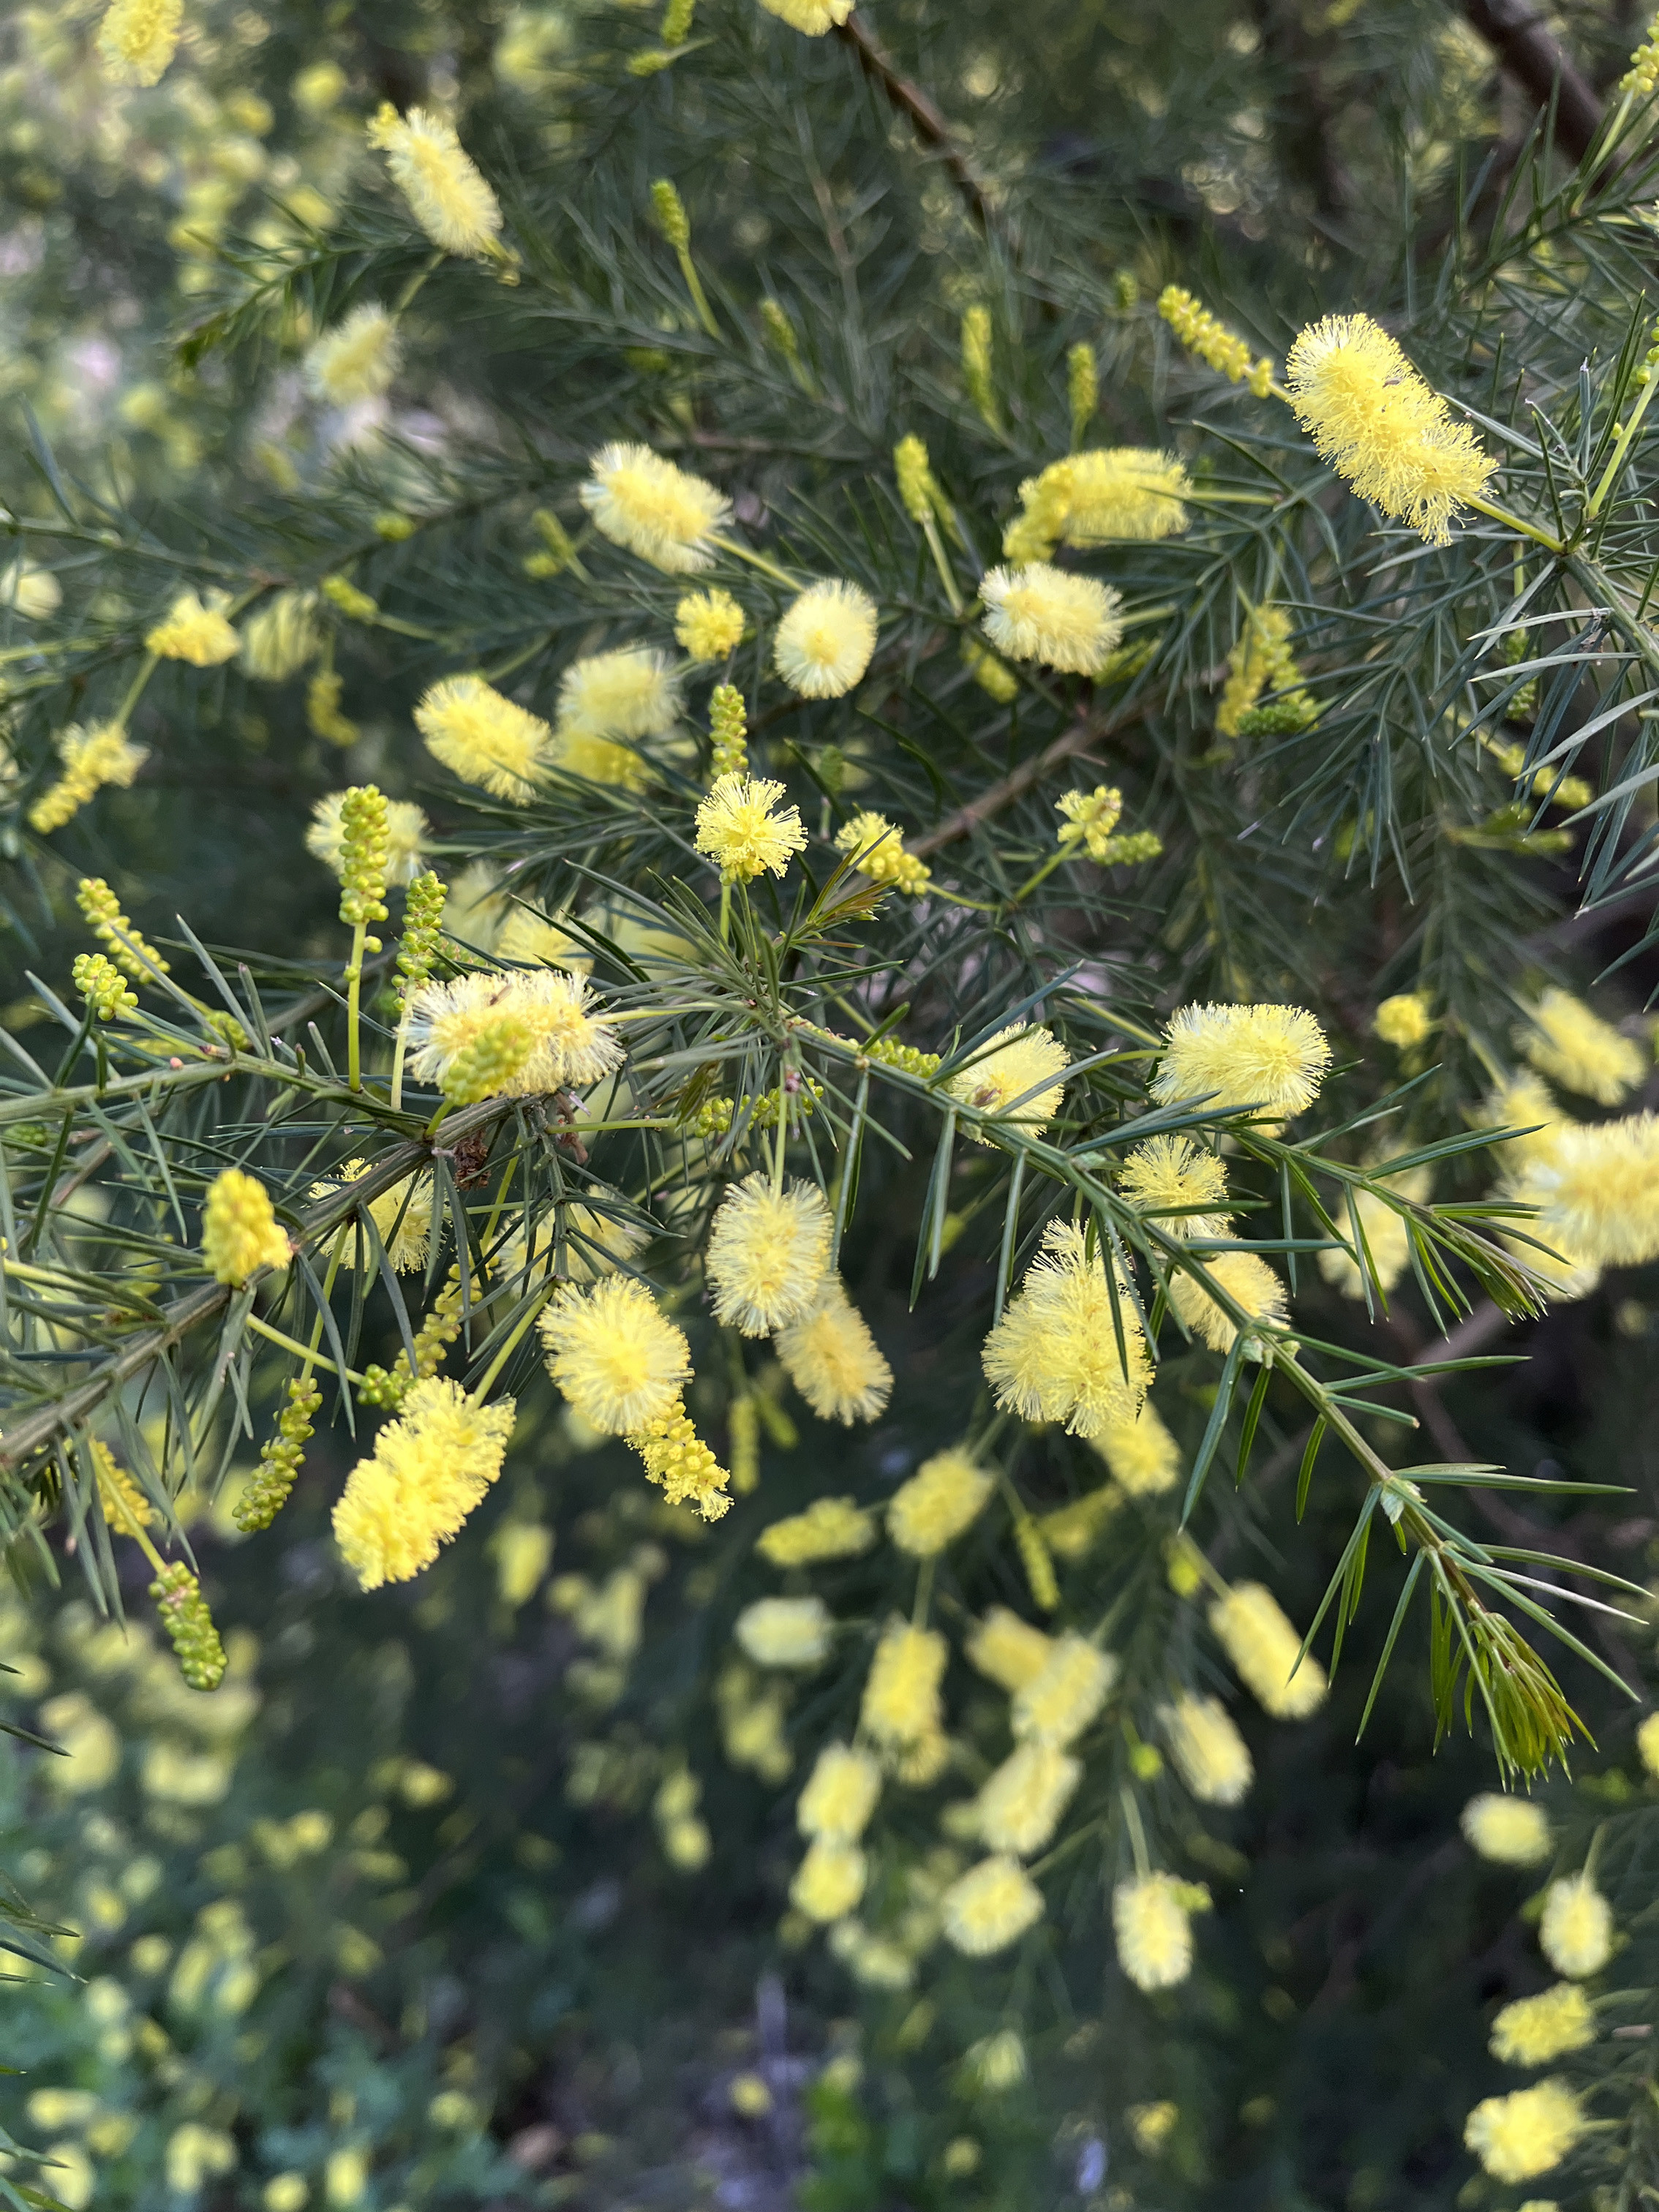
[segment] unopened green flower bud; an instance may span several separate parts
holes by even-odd
[[[690,234],[689,218],[678,190],[671,179],[660,179],[653,182],[650,189],[653,211],[659,227],[666,242],[678,253],[689,250]]]
[[[195,1576],[183,1561],[163,1566],[156,1581],[149,1585],[149,1595],[156,1601],[162,1625],[174,1649],[185,1680],[191,1688],[209,1692],[218,1688],[228,1665],[223,1648]]]

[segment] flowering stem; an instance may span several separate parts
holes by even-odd
[[[930,1554],[922,1560],[919,1571],[912,1617],[912,1626],[919,1629],[925,1628],[928,1616],[935,1566],[935,1556]]]
[[[1137,1875],[1144,1881],[1152,1872],[1144,1830],[1138,1805],[1133,1792],[1126,1787],[1120,1791],[1120,1799],[1130,1841]]]
[[[1047,861],[1035,872],[1007,902],[1010,908],[1019,905],[1068,855],[1067,848],[1061,845]]]
[[[361,921],[355,926],[349,962],[345,974],[348,985],[348,1050],[349,1059],[348,1087],[354,1091],[361,1089],[360,996],[367,924]]]
[[[394,1113],[401,1110],[404,1068],[412,1012],[412,1006],[406,1002],[400,1015],[395,1039],[390,1093],[390,1105]]]
[[[557,1279],[550,1279],[538,1290],[470,1395],[472,1403],[481,1404],[514,1351],[536,1319],[541,1309],[559,1285]]]
[[[137,1542],[158,1576],[164,1572],[164,1563],[143,1527],[132,1513],[126,1501],[118,1492],[114,1494],[114,1501],[125,1531]]]
[[[441,248],[412,276],[394,303],[392,313],[394,316],[401,315],[412,303],[429,277],[447,257]]]
[[[117,726],[125,729],[130,718],[159,662],[159,656],[152,652],[145,655],[113,720]]]
[[[1659,378],[1650,376],[1626,422],[1618,431],[1612,455],[1586,507],[1584,515],[1586,521],[1594,518],[1600,510],[1623,463],[1646,410],[1659,389]]]
[[[704,330],[712,337],[718,339],[720,334],[702,284],[688,246],[678,248],[677,256],[683,276]]]
[[[720,921],[720,936],[722,945],[729,942],[732,885],[729,878],[722,876]]]
[[[922,527],[949,603],[954,614],[959,617],[963,613],[963,603],[949,563],[935,517],[930,511],[923,523]]]
[[[787,1095],[783,1085],[781,1071],[780,1091],[774,1152],[772,1183],[775,1194],[781,1194],[784,1188],[787,1120]]]
[[[1472,495],[1464,501],[1472,508],[1491,519],[1531,538],[1555,555],[1560,555],[1565,549],[1563,541],[1541,527],[1527,520],[1498,504]]]
[[[748,563],[794,592],[803,589],[801,581],[769,560],[730,538],[711,534],[708,542],[717,549]]]
[[[364,1378],[361,1374],[349,1369],[340,1370],[331,1360],[322,1355],[315,1345],[308,1347],[250,1312],[247,1317],[247,1326],[279,1346],[298,1356],[306,1363],[307,1370],[314,1364],[332,1374],[343,1374],[343,1380],[359,1384]]]

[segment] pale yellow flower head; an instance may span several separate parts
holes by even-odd
[[[317,594],[291,587],[272,595],[248,620],[241,634],[240,663],[248,675],[261,682],[282,683],[290,678],[316,656],[323,643],[323,634],[317,619]]]
[[[192,590],[178,594],[166,620],[146,633],[145,649],[161,658],[179,659],[198,667],[217,666],[235,657],[240,647],[240,639],[222,610],[228,602],[228,593],[210,592],[205,602]]]
[[[269,1192],[258,1179],[237,1169],[226,1169],[216,1176],[209,1189],[204,1213],[202,1251],[204,1264],[216,1281],[239,1286],[260,1268],[286,1270],[292,1255],[289,1235],[276,1221]]]
[[[879,1747],[900,1750],[939,1735],[944,1723],[940,1686],[950,1654],[944,1638],[935,1631],[918,1627],[895,1618],[888,1623],[877,1644],[863,1695],[860,1711],[862,1729]]]
[[[640,443],[608,443],[590,458],[590,477],[580,487],[579,497],[602,535],[668,574],[684,574],[706,568],[714,556],[708,541],[730,517],[729,502],[711,483],[684,471]]]
[[[406,1395],[398,1419],[380,1431],[373,1455],[356,1466],[332,1516],[336,1540],[364,1590],[410,1578],[436,1559],[441,1544],[454,1535],[499,1475],[515,1419],[512,1399],[477,1407],[453,1380],[435,1377],[416,1382]]]
[[[533,797],[538,778],[545,766],[550,731],[547,723],[499,693],[479,675],[467,674],[441,680],[429,688],[414,710],[414,720],[432,755],[463,781],[521,805]]]
[[[960,1448],[951,1447],[932,1456],[895,1492],[887,1509],[888,1537],[900,1550],[916,1557],[929,1557],[942,1550],[972,1523],[990,1498],[996,1479]]]
[[[1415,530],[1430,544],[1449,543],[1449,523],[1462,502],[1483,497],[1497,466],[1467,427],[1454,422],[1445,400],[1425,384],[1396,343],[1370,317],[1360,315],[1327,318],[1301,331],[1287,357],[1285,378],[1293,410],[1321,455],[1358,495]]]
[[[772,1523],[756,1540],[756,1550],[774,1566],[792,1568],[831,1559],[859,1556],[873,1547],[878,1534],[872,1516],[848,1497],[817,1498],[802,1512]]]
[[[1543,993],[1528,1023],[1516,1030],[1515,1042],[1534,1069],[1569,1090],[1606,1106],[1618,1105],[1643,1080],[1647,1059],[1636,1042],[1600,1018],[1588,1006],[1568,992],[1553,988]]]
[[[1091,1437],[1110,1421],[1135,1419],[1152,1373],[1145,1340],[1126,1285],[1119,1284],[1115,1318],[1121,1329],[1121,1351],[1114,1317],[1112,1291],[1099,1251],[1089,1252],[1083,1231],[1070,1223],[1050,1223],[1040,1253],[983,1346],[982,1364],[1000,1406],[1030,1420],[1063,1421],[1072,1433]]]
[[[1063,1093],[1063,1076],[1071,1055],[1045,1027],[1020,1022],[997,1032],[943,1087],[950,1096],[986,1115],[1006,1120],[1011,1126],[1032,1135],[1040,1134],[1059,1109]],[[971,1123],[967,1132],[981,1143],[989,1143],[989,1135]]]
[[[370,1201],[364,1210],[371,1219],[392,1267],[400,1273],[425,1268],[429,1244],[433,1186],[430,1176],[422,1175],[409,1178]],[[369,1171],[368,1161],[353,1158],[335,1171],[336,1181],[313,1183],[309,1195],[313,1202],[333,1195],[338,1185],[356,1182]],[[357,1267],[360,1240],[354,1227],[349,1226],[341,1247],[341,1267],[349,1272]],[[362,1266],[372,1270],[375,1264],[367,1237],[362,1238]]]
[[[1160,1721],[1176,1768],[1189,1793],[1200,1802],[1233,1807],[1242,1802],[1252,1784],[1254,1770],[1249,1750],[1224,1706],[1213,1696],[1187,1692],[1160,1711]]]
[[[760,3],[766,10],[808,36],[821,36],[846,21],[854,10],[854,0],[760,0]]]
[[[1324,1670],[1310,1652],[1297,1663],[1301,1639],[1269,1590],[1256,1582],[1239,1583],[1210,1607],[1209,1625],[1244,1684],[1269,1714],[1282,1720],[1308,1717],[1323,1702],[1328,1686]]]
[[[900,832],[885,817],[867,810],[852,816],[836,834],[836,848],[852,860],[859,871],[872,881],[888,884],[907,896],[919,896],[930,884],[931,873],[925,862],[905,849]]]
[[[1109,1419],[1088,1441],[1104,1461],[1119,1486],[1133,1497],[1164,1494],[1179,1481],[1182,1464],[1178,1445],[1149,1399],[1133,1419]]]
[[[1156,1218],[1165,1233],[1178,1237],[1218,1238],[1227,1235],[1227,1179],[1224,1161],[1187,1135],[1153,1136],[1127,1154],[1116,1180],[1121,1194],[1139,1211]]]
[[[1581,1873],[1550,1883],[1538,1932],[1540,1947],[1556,1972],[1577,1980],[1599,1972],[1613,1956],[1614,1931],[1611,1908],[1588,1874]]]
[[[1589,2123],[1577,2095],[1564,2080],[1553,2076],[1528,2088],[1481,2100],[1468,2116],[1463,2138],[1486,2172],[1500,2182],[1518,2184],[1553,2170],[1580,2140]]]
[[[773,1340],[778,1358],[792,1383],[819,1418],[848,1425],[874,1419],[888,1403],[893,1382],[891,1370],[837,1274],[824,1276],[810,1310],[778,1329]]]
[[[1022,1742],[983,1784],[974,1806],[979,1837],[990,1850],[1028,1858],[1049,1843],[1083,1774],[1080,1763],[1054,1745]]]
[[[834,1622],[822,1600],[811,1596],[801,1598],[776,1597],[757,1601],[739,1613],[733,1632],[739,1646],[756,1664],[769,1668],[808,1670],[817,1668],[829,1654]]]
[[[497,239],[503,220],[496,196],[460,144],[453,125],[441,117],[417,107],[401,118],[389,103],[383,105],[368,127],[370,143],[386,153],[389,173],[404,197],[417,224],[435,244],[452,254],[474,258],[502,255]]]
[[[1540,1208],[1536,1218],[1526,1224],[1529,1235],[1559,1252],[1572,1266],[1634,1266],[1659,1256],[1659,1117],[1645,1113],[1599,1124],[1560,1126],[1547,1157],[1534,1157],[1510,1182],[1515,1197]]]
[[[149,757],[149,749],[132,741],[121,724],[111,722],[88,728],[74,723],[58,733],[53,741],[62,764],[62,774],[28,809],[30,826],[43,836],[64,825],[102,787],[129,788]]]
[[[774,665],[790,689],[808,698],[839,697],[848,692],[865,673],[874,651],[878,629],[876,604],[861,587],[842,580],[819,581],[805,589],[781,619],[774,641]]]
[[[881,1775],[878,1762],[866,1752],[833,1741],[822,1749],[797,1805],[797,1824],[802,1834],[848,1843],[856,1842],[867,1825],[880,1794]]]
[[[1127,1978],[1140,1990],[1150,1992],[1180,1985],[1190,1973],[1194,1952],[1190,1922],[1193,1911],[1208,1907],[1208,1893],[1200,1886],[1183,1882],[1168,1873],[1157,1872],[1121,1881],[1113,1890],[1113,1926],[1119,1962]]]
[[[1431,1032],[1433,1023],[1430,1001],[1421,992],[1394,995],[1380,1003],[1373,1018],[1373,1029],[1380,1039],[1399,1049],[1409,1049],[1424,1042]]]
[[[1122,640],[1120,594],[1113,588],[1036,561],[1023,566],[992,568],[981,581],[981,596],[986,608],[982,627],[993,647],[1011,659],[1044,662],[1060,672],[1096,675]]]
[[[696,810],[695,842],[698,850],[714,861],[726,882],[747,882],[768,869],[781,879],[786,873],[791,856],[805,848],[807,837],[797,807],[779,805],[786,793],[784,784],[731,773],[720,777]]]
[[[1499,1793],[1481,1793],[1468,1802],[1459,1819],[1465,1838],[1479,1856],[1492,1863],[1515,1866],[1535,1865],[1548,1859],[1553,1846],[1552,1831],[1544,1808],[1528,1800]]]
[[[1122,793],[1116,787],[1099,786],[1091,794],[1077,791],[1066,792],[1055,805],[1063,819],[1056,837],[1061,848],[1073,848],[1080,844],[1090,858],[1103,864],[1110,858],[1112,841],[1122,812]]]
[[[1540,2065],[1595,2043],[1596,2033],[1595,2014],[1589,1998],[1577,1984],[1567,1981],[1503,2007],[1494,2020],[1490,2047],[1494,2057],[1503,2063],[1527,2068]]]
[[[970,1957],[990,1956],[1007,1948],[1042,1919],[1044,1909],[1042,1893],[1018,1862],[1004,1854],[983,1859],[946,1888],[939,1902],[945,1936],[956,1949]]]
[[[1153,541],[1183,531],[1188,519],[1184,502],[1193,489],[1184,467],[1174,456],[1150,448],[1092,449],[1063,458],[1020,485],[1022,512],[1005,536],[1004,555],[1014,562],[1046,559],[1058,542],[1085,548],[1115,541]]]
[[[469,975],[421,986],[410,999],[410,1073],[446,1090],[451,1069],[462,1053],[507,1021],[522,1025],[529,1038],[530,1051],[497,1088],[506,1095],[534,1096],[570,1085],[589,1085],[622,1064],[623,1048],[605,1015],[597,1010],[588,979],[550,968]]]
[[[1002,1606],[993,1606],[970,1634],[963,1649],[970,1664],[980,1673],[1012,1695],[1040,1673],[1054,1649],[1053,1639]]]
[[[551,1379],[590,1426],[606,1433],[626,1434],[670,1412],[691,1374],[689,1345],[684,1333],[662,1313],[647,1285],[632,1278],[612,1274],[586,1287],[568,1285],[556,1291],[538,1322]]]
[[[718,1321],[750,1336],[765,1334],[804,1317],[811,1310],[828,1268],[831,1221],[826,1200],[817,1187],[798,1180],[782,1191],[774,1191],[766,1175],[757,1173],[729,1189],[717,1211],[708,1240],[706,1265]]]
[[[397,318],[378,303],[363,303],[350,310],[337,324],[314,340],[305,356],[304,373],[307,386],[314,396],[337,407],[381,395],[389,388],[401,366],[402,349]]]
[[[1026,2081],[1030,2071],[1026,2048],[1018,2032],[1006,2028],[973,2044],[963,2055],[963,2076],[977,2092],[1000,2094]]]
[[[97,37],[97,51],[105,74],[118,82],[140,86],[156,84],[174,56],[183,21],[183,0],[113,0],[105,13]]]
[[[1385,1293],[1391,1292],[1407,1271],[1411,1256],[1410,1234],[1405,1218],[1381,1198],[1363,1191],[1354,1193],[1354,1209],[1362,1229],[1377,1281]],[[1358,1262],[1345,1250],[1328,1247],[1316,1255],[1320,1273],[1345,1297],[1361,1301],[1366,1295],[1364,1280]],[[1388,1186],[1406,1199],[1419,1203],[1428,1197],[1432,1176],[1427,1169],[1418,1169],[1388,1178]],[[1346,1228],[1346,1209],[1337,1216],[1340,1226]]]
[[[746,619],[743,608],[728,592],[718,588],[687,594],[676,607],[675,637],[691,660],[702,664],[726,660],[742,641]]]
[[[1329,1045],[1314,1017],[1299,1007],[1269,1003],[1242,1006],[1221,1004],[1190,1005],[1179,1010],[1166,1026],[1167,1047],[1151,1092],[1163,1104],[1204,1099],[1218,1113],[1253,1106],[1285,1115],[1299,1114],[1316,1096],[1331,1058]]]
[[[808,1919],[823,1925],[842,1920],[859,1904],[866,1887],[867,1870],[864,1854],[855,1844],[824,1836],[812,1841],[792,1883],[790,1902]]]
[[[1097,1717],[1117,1677],[1117,1659],[1073,1632],[1053,1640],[1040,1668],[1014,1692],[1010,1724],[1016,1740],[1065,1748],[1083,1734]]]
[[[0,607],[9,609],[27,622],[43,622],[58,611],[63,599],[62,588],[54,573],[19,555],[0,575]]]

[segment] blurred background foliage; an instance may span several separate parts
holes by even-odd
[[[791,1947],[790,1734],[803,1718],[726,1657],[740,1605],[777,1586],[747,1552],[756,1528],[844,1481],[844,1444],[817,1425],[768,1427],[760,1493],[705,1537],[545,1407],[513,1472],[470,1532],[395,1601],[351,1598],[325,1537],[345,1442],[325,1436],[269,1537],[238,1538],[223,1502],[193,1525],[232,1674],[214,1698],[192,1700],[151,1637],[100,1622],[70,1574],[7,1603],[8,1709],[74,1755],[7,1747],[3,1856],[30,1905],[73,1937],[19,1928],[70,1972],[26,1967],[3,2008],[11,2126],[56,2160],[40,2178],[69,2206],[1227,2207],[1227,2212],[1426,2212],[1510,2200],[1470,2178],[1463,2116],[1495,2086],[1491,2007],[1542,1979],[1521,1908],[1533,1879],[1467,1849],[1458,1808],[1491,1778],[1481,1744],[1434,1752],[1427,1692],[1402,1667],[1356,1748],[1381,1624],[1368,1611],[1328,1704],[1311,1723],[1240,1714],[1260,1779],[1248,1804],[1193,1832],[1191,1870],[1217,1902],[1191,1983],[1153,2001],[1127,1990],[1103,1945],[1097,2005],[1033,2006],[1024,2078],[992,2081],[963,2057],[1004,2025],[963,1966],[915,1991],[858,1986],[821,1949]],[[52,541],[86,680],[130,655],[174,566],[208,573],[285,544],[296,569],[359,567],[400,631],[337,624],[353,730],[345,746],[312,727],[304,684],[164,671],[145,713],[165,736],[131,791],[106,793],[48,848],[6,828],[13,1024],[37,1015],[24,968],[64,972],[81,943],[70,887],[104,874],[161,934],[181,906],[204,938],[295,963],[337,955],[334,884],[300,854],[310,808],[343,781],[421,796],[441,839],[453,826],[407,731],[452,630],[505,650],[545,626],[533,510],[570,479],[570,458],[627,422],[694,427],[677,279],[645,216],[670,141],[701,267],[722,289],[815,304],[800,320],[840,410],[800,410],[796,434],[824,495],[885,469],[901,363],[947,472],[958,401],[925,337],[980,295],[977,193],[994,267],[1028,334],[998,363],[1005,403],[1024,431],[1053,405],[1069,270],[1115,309],[1097,331],[1104,417],[1138,443],[1188,369],[1163,351],[1147,304],[1171,277],[1269,346],[1324,309],[1427,295],[1461,258],[1537,120],[1538,102],[1473,20],[1431,0],[993,0],[871,5],[893,66],[948,118],[961,174],[835,40],[790,52],[744,0],[709,5],[664,67],[654,9],[566,4],[192,5],[176,67],[155,90],[113,93],[91,46],[97,10],[15,6],[0,27],[0,500],[49,521],[60,489],[82,535]],[[383,194],[365,193],[364,118],[382,100],[450,106],[503,197],[588,274],[623,270],[612,327],[561,331],[550,391],[537,317],[505,289],[434,273],[410,313],[423,363],[419,394],[332,407],[307,391],[297,363],[372,260],[387,296],[426,259]],[[1642,1582],[1658,1568],[1652,1370],[1659,1302],[1650,1276],[1620,1276],[1525,1332],[1530,1363],[1449,1382],[1423,1413],[1477,1456],[1626,1487],[1628,1497],[1562,1507],[1551,1540]],[[1600,1829],[1598,1863],[1626,1926],[1652,1901],[1632,1711],[1585,1674],[1569,1676],[1597,1747],[1543,1795],[1570,1854]],[[1501,1029],[1517,944],[1576,898],[1573,847],[1468,851],[1449,946]],[[1300,1441],[1274,1431],[1256,1480],[1217,1506],[1209,1546],[1224,1572],[1261,1572],[1299,1621],[1310,1618],[1347,1528],[1316,1490],[1303,1542],[1282,1541]],[[1412,887],[1391,850],[1329,944],[1296,949],[1360,1006],[1410,946]],[[55,683],[31,540],[4,586],[3,667],[17,763],[42,759]],[[1221,854],[1250,957],[1283,957],[1306,924],[1312,862]],[[913,1384],[910,1428],[925,1431],[934,1343],[910,1334],[898,1262],[866,1267],[866,1312]],[[1623,68],[1640,27],[1626,8],[1577,5],[1549,20],[1592,90]],[[1190,1454],[1207,1411],[1202,1363],[1170,1360],[1159,1399]],[[1583,975],[1638,943],[1626,908],[1586,926],[1567,947]],[[1170,956],[1194,991],[1237,957],[1225,925]],[[1158,1540],[1136,1613],[1149,1634],[1176,1633]],[[1607,1650],[1639,1688],[1650,1635],[1607,1631]],[[695,1776],[707,1856],[669,1841]],[[915,1457],[895,1432],[858,1449],[896,1482]],[[227,303],[267,282],[281,312],[257,325]],[[560,441],[514,447],[510,425],[556,413]],[[756,440],[789,434],[787,368]],[[1022,439],[978,473],[1012,497]],[[1617,985],[1639,1007],[1656,972],[1638,958]],[[881,237],[854,274],[843,223]]]

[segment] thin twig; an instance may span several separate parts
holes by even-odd
[[[908,120],[921,142],[938,155],[975,225],[988,236],[998,223],[986,190],[963,151],[957,143],[944,117],[930,96],[897,70],[856,14],[837,27],[839,35],[856,53],[866,75],[878,87],[893,107]]]

